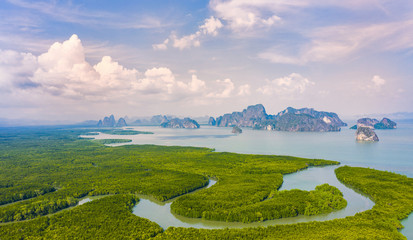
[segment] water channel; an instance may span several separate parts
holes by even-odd
[[[165,229],[169,227],[187,227],[212,229],[221,228],[239,228],[263,226],[269,226],[279,224],[290,224],[302,222],[317,221],[325,221],[338,218],[343,218],[347,216],[351,216],[359,212],[365,211],[372,208],[374,204],[370,199],[346,187],[338,181],[334,174],[334,170],[338,166],[330,166],[326,167],[312,167],[306,170],[286,175],[284,175],[284,182],[280,190],[300,189],[305,190],[314,190],[316,186],[325,183],[335,186],[343,192],[343,196],[347,200],[348,204],[346,208],[326,214],[310,216],[305,216],[301,215],[296,217],[278,219],[252,223],[224,222],[190,218],[179,216],[172,213],[170,207],[172,203],[175,199],[165,202],[159,202],[144,196],[140,196],[141,200],[133,209],[133,214],[150,220],[158,224]],[[206,188],[212,187],[217,181],[211,180]],[[323,175],[323,180],[317,177]]]

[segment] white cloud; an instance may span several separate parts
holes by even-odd
[[[273,49],[263,52],[259,53],[258,56],[258,57],[262,59],[267,60],[273,63],[274,63],[295,64],[300,65],[304,63],[303,60],[298,57],[290,56],[286,56],[278,52],[281,50],[271,50]]]
[[[238,94],[240,96],[244,96],[251,95],[251,88],[249,84],[246,84],[239,86],[238,91],[239,89]]]
[[[100,76],[98,84],[102,86],[113,88],[119,88],[123,85],[128,85],[127,83],[136,79],[139,72],[135,69],[128,69],[124,67],[117,62],[113,61],[113,59],[109,56],[104,56],[101,61],[93,67]]]
[[[37,86],[29,79],[37,68],[37,60],[35,56],[30,53],[20,53],[15,51],[7,50],[0,50],[0,92],[5,91],[9,91],[14,87],[25,88],[29,88]]]
[[[178,37],[174,32],[171,36],[162,43],[160,44],[156,44],[152,45],[154,50],[166,50],[167,46],[170,41],[172,42],[172,46],[181,50],[193,47],[199,47],[201,44],[201,38],[208,35],[213,36],[218,36],[218,30],[224,26],[219,19],[212,16],[209,18],[204,20],[204,24],[198,27],[198,31],[192,34],[186,35],[182,37]]]
[[[218,17],[228,22],[231,29],[237,31],[246,30],[252,30],[258,27],[270,27],[281,21],[281,19],[278,14],[288,8],[304,5],[299,1],[286,1],[260,0],[252,1],[240,0],[231,0],[227,1],[219,0],[211,0],[210,5],[211,9],[215,12]]]
[[[218,28],[219,29],[223,27],[223,25],[219,19],[212,16],[208,19],[206,19],[204,25],[201,25],[199,28],[202,32],[204,35],[208,35],[217,36],[218,32]]]
[[[301,75],[297,73],[293,73],[288,76],[283,77],[275,79],[271,81],[267,81],[267,84],[257,89],[257,91],[263,94],[268,95],[278,95],[291,96],[296,95],[303,94],[309,86],[316,84]]]
[[[171,38],[172,42],[173,40],[173,47],[177,48],[181,50],[186,49],[184,48],[198,47],[200,46],[200,42],[199,37],[201,36],[201,32],[200,31],[196,32],[196,33],[184,36],[180,38],[179,39],[176,35],[172,35]]]
[[[175,77],[172,72],[169,68],[159,67],[161,68],[154,68],[146,70],[145,74],[145,78],[140,79],[134,84],[134,88],[144,94],[149,94],[172,93],[172,89],[175,82]]]
[[[198,78],[194,73],[192,76],[192,80],[188,85],[188,89],[193,92],[197,92],[201,90],[205,89],[206,85],[205,82],[199,79]]]
[[[378,75],[374,75],[376,76],[373,76],[372,80],[371,80],[375,86],[380,87],[382,86],[387,82],[379,76]]]
[[[54,43],[47,51],[37,57],[30,53],[21,53],[14,51],[8,51],[0,50],[0,90],[4,99],[0,104],[0,110],[7,108],[6,113],[10,116],[15,113],[23,114],[18,111],[24,109],[25,113],[31,112],[33,116],[45,117],[52,115],[56,118],[57,112],[65,112],[57,117],[61,119],[75,113],[83,117],[95,111],[105,112],[110,111],[116,113],[120,106],[130,109],[134,109],[138,106],[150,109],[146,104],[152,106],[172,106],[176,103],[183,102],[193,107],[201,105],[210,105],[211,101],[217,104],[230,97],[245,96],[251,93],[249,84],[238,87],[229,79],[208,82],[200,79],[194,70],[189,71],[189,80],[182,78],[167,67],[155,67],[144,70],[140,73],[136,68],[126,68],[109,56],[105,56],[93,66],[85,59],[85,49],[77,35],[73,35],[66,41]]]
[[[53,96],[74,99],[84,99],[94,101],[111,100],[124,97],[129,97],[141,94],[148,96],[155,95],[163,99],[171,99],[176,95],[180,97],[190,96],[195,93],[206,92],[206,82],[200,80],[194,73],[190,82],[177,81],[174,74],[169,68],[161,67],[156,67],[146,70],[142,77],[138,70],[126,68],[108,56],[104,56],[96,65],[92,66],[85,60],[85,49],[77,35],[73,35],[67,40],[61,43],[57,42],[52,45],[47,52],[37,57],[29,53],[20,53],[13,51],[0,51],[0,84],[3,90],[15,90],[27,88],[35,88],[39,91]]]
[[[216,80],[216,83],[220,86],[221,86],[220,90],[212,92],[211,91],[208,95],[207,93],[207,97],[216,98],[229,98],[235,88],[235,87],[231,79],[227,79],[223,80]]]
[[[352,24],[348,25],[323,27],[317,29],[313,29],[309,32],[303,33],[308,42],[295,47],[298,49],[298,53],[294,54],[285,53],[284,50],[292,47],[279,46],[257,54],[261,58],[275,63],[298,64],[304,64],[310,62],[329,62],[338,61],[349,57],[356,56],[366,50],[379,52],[388,51],[398,51],[404,49],[413,49],[413,42],[410,37],[413,33],[413,20],[405,21],[364,25],[356,25]]]
[[[136,69],[127,69],[115,62],[108,56],[103,57],[101,61],[92,67],[86,60],[83,46],[77,35],[72,35],[70,39],[61,43],[57,42],[52,45],[46,53],[42,54],[38,57],[38,69],[33,73],[32,81],[40,85],[43,90],[54,95],[60,95],[75,98],[91,98],[97,100],[107,97],[103,93],[109,94],[116,91],[117,95],[122,94],[126,94],[130,92],[131,82],[136,80],[138,72]]]
[[[371,85],[370,83],[369,87],[374,89],[378,91],[380,91],[383,85],[384,86],[386,82],[386,80],[385,80],[381,77],[379,75],[375,75],[371,80]]]
[[[169,42],[169,38],[165,40],[162,43],[158,44],[153,44],[152,47],[154,50],[167,50],[167,46]]]

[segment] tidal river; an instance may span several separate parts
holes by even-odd
[[[217,150],[237,153],[260,154],[288,155],[300,157],[324,159],[339,161],[343,165],[367,167],[399,173],[413,178],[413,123],[399,123],[397,129],[391,130],[376,130],[381,141],[374,143],[359,143],[355,141],[355,131],[344,127],[341,132],[327,132],[321,133],[258,131],[245,128],[242,134],[237,135],[231,134],[231,128],[223,128],[203,126],[199,129],[169,129],[148,126],[132,127],[135,131],[151,131],[155,134],[125,136],[101,134],[92,137],[99,139],[131,139],[130,144],[147,144],[206,147]],[[171,226],[216,228],[221,227],[244,227],[273,225],[316,220],[320,221],[352,215],[357,212],[366,210],[372,207],[371,201],[339,183],[334,174],[334,167],[324,167],[320,168],[310,168],[306,170],[284,176],[284,183],[281,189],[290,189],[294,188],[306,190],[312,190],[317,184],[328,183],[339,188],[348,202],[348,206],[342,210],[325,215],[313,216],[303,216],[263,222],[252,224],[227,223],[190,219],[171,215],[169,207],[171,203],[155,203],[144,199],[135,207],[134,212],[138,215],[143,213],[138,209],[143,207],[151,210],[147,210],[150,216],[145,217],[160,224],[164,228]],[[409,239],[413,239],[413,215],[401,222],[406,227],[400,231]],[[168,220],[163,221],[154,219],[158,213]],[[113,146],[124,145],[122,144],[114,144]]]
[[[366,197],[361,195],[346,187],[337,180],[334,174],[334,169],[338,166],[330,166],[326,167],[313,167],[306,170],[286,175],[284,175],[284,182],[280,190],[300,189],[305,190],[314,190],[316,186],[325,183],[335,186],[341,190],[348,203],[347,207],[341,210],[326,214],[311,216],[302,216],[279,219],[253,223],[241,223],[214,221],[200,219],[188,218],[172,214],[170,207],[174,199],[166,202],[160,202],[140,196],[141,200],[133,209],[133,214],[150,220],[159,224],[162,228],[175,227],[211,228],[238,228],[262,226],[267,226],[279,224],[287,224],[312,221],[324,221],[353,215],[358,212],[364,211],[372,208],[374,204],[371,200]],[[206,189],[212,186],[217,182],[211,179]],[[319,180],[320,173],[324,178]]]

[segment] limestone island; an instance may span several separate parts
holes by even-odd
[[[237,134],[238,134],[242,133],[242,129],[239,127],[237,126],[235,126],[233,127],[231,132]]]
[[[359,124],[357,126],[356,136],[356,140],[359,141],[367,141],[374,142],[379,141],[379,139],[375,132],[373,127],[367,125]]]
[[[168,121],[162,123],[160,126],[164,128],[183,128],[196,129],[200,128],[200,126],[195,120],[188,118],[181,119],[177,118],[175,118]]]
[[[257,105],[249,106],[241,112],[236,112],[225,114],[216,118],[211,117],[209,120],[209,125],[220,127],[250,127],[254,129],[274,131],[311,132],[319,132],[340,131],[342,126],[348,126],[338,116],[336,113],[330,112],[317,111],[311,108],[305,108],[297,109],[290,107],[280,112],[276,115],[267,114],[263,105],[258,103]]]
[[[363,124],[362,125],[371,127],[374,129],[396,129],[397,127],[397,123],[393,121],[388,118],[384,118],[380,121],[376,120],[378,119],[370,118],[362,118],[357,120],[357,124],[351,127],[350,129],[357,129],[359,124]]]
[[[125,119],[121,117],[116,123],[116,121],[114,116],[113,114],[108,117],[104,117],[103,121],[101,120],[100,119],[96,127],[122,127],[127,126]]]

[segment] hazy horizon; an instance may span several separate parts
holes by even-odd
[[[40,122],[77,122],[100,119],[108,115],[137,117],[167,114],[182,116],[217,116],[260,103],[265,106],[267,113],[275,114],[290,106],[296,108],[310,107],[320,111],[336,112],[343,119],[357,116],[386,114],[400,112],[413,112],[413,38],[413,2],[406,0],[396,2],[385,0],[315,1],[280,1],[260,0],[251,2],[231,0],[189,1],[133,1],[120,4],[113,1],[42,1],[8,0],[0,3],[0,92],[2,99],[0,106],[0,119],[33,119]]]

